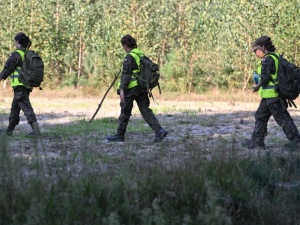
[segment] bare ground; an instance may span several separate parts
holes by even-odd
[[[55,159],[68,156],[69,165],[76,164],[89,154],[92,159],[86,159],[96,163],[100,169],[106,169],[112,161],[117,163],[126,160],[136,160],[149,163],[153,160],[161,160],[168,164],[174,164],[194,154],[209,159],[217,155],[226,155],[234,153],[241,155],[255,155],[267,152],[274,154],[290,154],[284,147],[286,139],[281,129],[272,118],[269,122],[269,133],[266,139],[267,151],[249,150],[240,144],[246,139],[250,137],[254,124],[254,114],[259,102],[248,103],[233,101],[224,102],[194,101],[168,101],[159,99],[157,104],[151,101],[151,106],[163,126],[169,133],[163,142],[158,144],[153,143],[154,134],[142,119],[136,105],[135,105],[124,143],[109,143],[105,141],[105,137],[116,132],[117,120],[120,111],[118,99],[108,98],[104,102],[94,121],[90,125],[88,122],[98,106],[99,99],[93,98],[61,98],[33,97],[31,101],[36,113],[43,134],[38,144],[31,138],[26,136],[30,129],[23,114],[21,114],[21,120],[15,131],[13,136],[8,138],[8,150],[17,157],[26,157],[30,158],[39,151],[46,158]],[[1,129],[5,131],[8,121],[9,108],[11,103],[11,97],[2,97],[1,102],[0,113]],[[300,126],[299,108],[289,110],[294,119],[296,126]],[[97,121],[107,118],[108,123],[107,128],[97,127]],[[78,123],[83,132],[74,132],[67,129]],[[135,128],[142,124],[141,130]]]

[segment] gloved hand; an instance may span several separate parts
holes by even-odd
[[[120,95],[120,88],[118,88],[117,91],[117,95]]]

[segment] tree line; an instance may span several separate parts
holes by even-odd
[[[3,0],[0,10],[0,31],[1,49],[0,62],[3,66],[7,58],[14,49],[13,37],[16,33],[21,31],[27,34],[33,42],[32,49],[38,52],[44,60],[46,77],[43,85],[53,88],[68,86],[88,86],[99,89],[109,85],[120,68],[125,54],[120,43],[121,37],[126,34],[130,34],[137,39],[138,47],[161,66],[162,79],[161,84],[162,88],[168,91],[202,93],[212,88],[225,89],[246,89],[251,85],[252,73],[256,66],[257,60],[251,50],[251,41],[262,35],[268,35],[272,38],[279,53],[284,53],[285,57],[295,63],[300,64],[298,54],[299,44],[299,11],[300,5],[298,0],[283,1],[277,0],[255,0],[251,1],[243,0],[154,0],[150,1],[136,0],[39,0]]]

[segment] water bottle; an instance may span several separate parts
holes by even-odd
[[[257,74],[254,70],[253,74],[253,78],[255,85],[257,85],[259,81],[259,74]]]

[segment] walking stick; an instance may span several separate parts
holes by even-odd
[[[117,75],[115,75],[115,77],[112,83],[107,90],[104,95],[101,101],[98,105],[98,107],[91,119],[90,118],[89,123],[91,123],[96,115],[100,109],[104,100],[106,97],[108,93],[118,78],[120,74],[121,70],[121,68]]]

